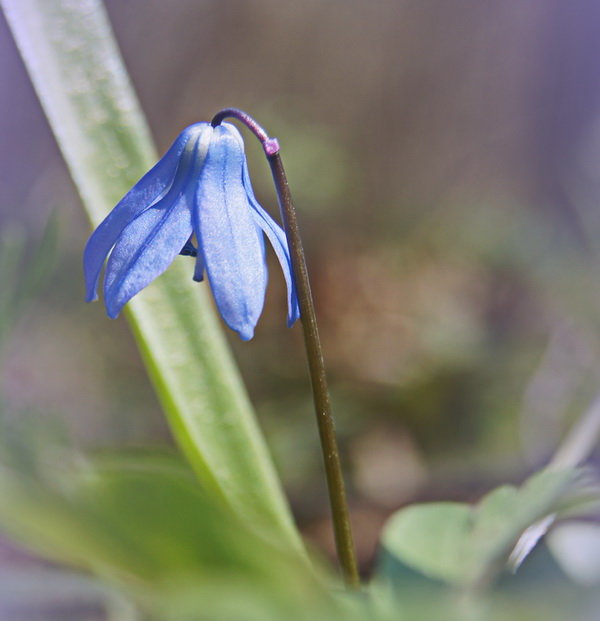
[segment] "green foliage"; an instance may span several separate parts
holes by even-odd
[[[526,529],[542,518],[559,510],[562,501],[578,476],[578,471],[570,469],[558,471],[545,470],[532,476],[519,488],[507,485],[499,487],[488,494],[476,505],[446,502],[415,505],[399,511],[390,520],[384,530],[382,541],[385,550],[398,561],[430,577],[455,585],[473,587],[485,585],[501,569],[518,540]]]
[[[199,594],[216,616],[205,615],[200,618],[230,618],[217,616],[217,607],[236,609],[236,603],[227,597],[207,597],[212,590],[223,593],[227,584],[234,601],[237,590],[244,594],[244,601],[252,599],[267,617],[273,612],[290,614],[305,601],[307,611],[318,605],[332,605],[306,564],[294,553],[282,548],[253,529],[251,523],[231,514],[200,490],[191,472],[177,459],[171,455],[134,454],[87,459],[53,453],[26,473],[5,465],[0,468],[0,521],[6,532],[52,559],[88,570],[124,591],[145,608],[160,613],[162,619],[179,618],[179,612],[189,608],[198,613]]]
[[[327,592],[318,576],[297,557],[252,528],[252,524],[224,509],[199,488],[191,471],[174,455],[142,452],[86,458],[48,443],[27,459],[10,459],[28,451],[28,442],[2,450],[3,464],[0,468],[0,524],[7,533],[51,559],[87,570],[135,602],[148,619],[167,621],[305,621],[412,621],[416,619],[439,620],[507,621],[515,619],[560,619],[565,609],[558,597],[574,598],[572,593],[527,591],[534,599],[499,593],[484,596],[476,592],[466,597],[435,582],[396,573],[392,589],[380,574],[361,594]],[[519,490],[503,486],[486,497],[477,508],[448,504],[470,512],[473,541],[465,543],[462,511],[438,511],[438,518],[449,519],[450,525],[442,549],[434,550],[440,528],[432,517],[422,514],[420,542],[431,536],[429,557],[445,556],[446,573],[452,577],[451,565],[464,569],[468,553],[483,542],[489,561],[491,548],[499,548],[510,530],[513,538],[517,524],[537,518],[551,495],[555,498],[574,473],[538,474]],[[405,540],[417,539],[415,527],[404,529]],[[390,550],[389,526],[383,544]],[[405,511],[419,513],[420,506]]]

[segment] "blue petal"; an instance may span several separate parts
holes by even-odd
[[[105,282],[105,301],[108,315],[113,318],[117,316],[124,304],[164,271],[181,251],[192,234],[192,225],[191,216],[196,187],[195,181],[198,177],[205,161],[213,132],[212,126],[205,123],[193,127],[201,127],[201,131],[195,133],[186,144],[181,156],[173,183],[167,194],[127,225],[118,239],[108,261]]]
[[[261,206],[255,198],[251,184],[248,170],[246,162],[244,162],[243,177],[243,183],[247,193],[249,201],[253,209],[253,213],[256,223],[266,235],[271,244],[280,264],[286,282],[288,295],[288,328],[299,318],[300,312],[295,283],[291,266],[291,262],[289,250],[285,233],[282,229]]]
[[[107,313],[111,318],[115,318],[125,304],[135,295],[166,270],[188,240],[192,231],[189,198],[186,194],[181,194],[174,202],[166,197],[154,206],[146,210],[125,227],[109,257],[106,272],[104,294]]]
[[[193,214],[194,229],[204,260],[208,277],[216,304],[226,324],[244,340],[252,338],[255,326],[262,311],[267,283],[267,272],[263,237],[256,225],[242,179],[243,173],[244,155],[239,134],[231,124],[222,124],[214,129],[213,137],[198,184]]]
[[[97,286],[102,266],[110,250],[126,227],[133,219],[158,200],[168,192],[176,173],[181,155],[190,137],[196,134],[201,126],[208,125],[204,123],[190,126],[181,133],[167,152],[158,162],[121,200],[94,232],[87,242],[84,254],[84,270],[86,285],[86,301],[91,301],[97,299]]]

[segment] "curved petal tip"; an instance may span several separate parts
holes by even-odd
[[[253,328],[249,328],[247,329],[237,330],[237,332],[241,340],[246,341],[248,341],[252,339],[254,335],[254,330]]]

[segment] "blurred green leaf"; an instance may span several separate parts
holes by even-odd
[[[177,261],[161,278],[129,304],[127,313],[153,381],[178,442],[207,490],[216,495],[258,528],[268,528],[271,537],[300,550],[301,544],[246,394],[217,321],[205,286],[193,284],[190,264],[183,259]],[[127,190],[157,161],[150,135],[118,50],[100,0],[0,0],[39,97],[93,225],[97,225]]]
[[[512,486],[502,486],[489,493],[476,505],[446,502],[417,505],[400,510],[388,521],[382,536],[382,543],[386,551],[399,562],[420,572],[429,577],[456,585],[473,586],[486,584],[505,563],[511,551],[521,534],[532,524],[547,515],[559,511],[562,499],[572,487],[579,474],[578,470],[570,469],[557,471],[546,470],[532,476],[519,489]]]
[[[81,458],[47,467],[45,479],[20,473],[6,466],[0,467],[0,524],[9,534],[50,558],[86,569],[120,587],[151,610],[158,610],[168,618],[167,611],[186,608],[198,610],[197,591],[203,592],[207,609],[232,605],[223,597],[225,584],[264,600],[279,611],[299,607],[300,602],[306,602],[307,609],[333,605],[312,572],[295,552],[283,549],[257,532],[247,523],[222,507],[200,490],[193,474],[173,456],[141,453],[88,460]],[[213,588],[218,588],[211,603],[207,601]]]

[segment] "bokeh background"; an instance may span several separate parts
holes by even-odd
[[[474,500],[498,482],[518,481],[549,458],[574,418],[582,414],[598,389],[599,330],[597,273],[600,225],[600,5],[594,0],[416,1],[292,0],[107,0],[106,4],[120,47],[161,153],[187,123],[210,119],[216,110],[230,105],[248,110],[280,141],[305,240],[349,485],[361,562],[368,571],[381,525],[392,511],[412,501],[443,498]],[[55,251],[47,251],[47,274],[11,322],[3,343],[1,387],[7,417],[61,422],[73,442],[84,449],[167,445],[172,442],[124,319],[107,320],[101,304],[84,305],[80,255],[90,229],[6,25],[0,16],[0,221],[4,251],[22,239],[32,255],[53,213],[59,232]],[[266,309],[253,342],[230,339],[303,533],[327,554],[332,550],[326,498],[299,326],[286,329],[282,277],[273,268]],[[256,144],[247,140],[254,185],[262,204],[277,213],[269,173]],[[20,551],[4,541],[0,560],[25,562]]]

